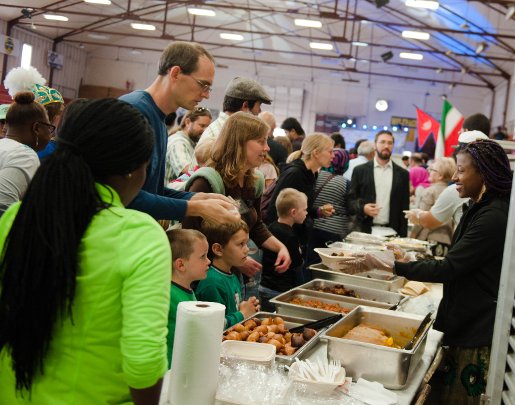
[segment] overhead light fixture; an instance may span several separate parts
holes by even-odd
[[[131,23],[131,27],[134,29],[141,30],[153,31],[157,29],[156,28],[155,26],[151,24],[137,23]]]
[[[99,34],[95,33],[92,33],[88,34],[88,38],[89,37],[94,39],[105,40],[110,38],[106,35]]]
[[[61,21],[69,21],[69,18],[65,16],[52,14],[43,14],[43,17],[48,20]]]
[[[480,42],[477,46],[475,52],[475,53],[479,55],[480,54],[485,50],[488,48],[488,44],[485,42]]]
[[[83,0],[87,3],[103,5],[109,5],[111,4],[111,0]]]
[[[362,47],[367,47],[368,45],[368,43],[357,41],[352,41],[352,45]]]
[[[229,40],[233,40],[240,41],[244,39],[243,35],[230,33],[220,33],[220,38]]]
[[[387,101],[383,99],[380,99],[376,101],[375,106],[376,110],[382,112],[386,111],[388,109],[389,105]]]
[[[389,2],[389,0],[367,0],[370,2],[375,4],[377,8],[380,8],[388,4]]]
[[[406,0],[405,5],[409,7],[420,8],[435,10],[439,8],[439,4],[438,1],[417,0]]]
[[[322,23],[321,22],[316,20],[300,19],[295,19],[293,23],[297,26],[315,28],[320,28],[322,27]]]
[[[84,44],[80,43],[79,46],[80,49],[84,49],[85,48]]]
[[[460,24],[460,28],[464,29],[465,30],[469,30],[470,28],[470,26],[465,22],[464,22]]]
[[[211,17],[216,16],[216,15],[215,11],[209,9],[195,8],[188,8],[187,10],[189,14],[199,16],[207,16]]]
[[[328,43],[310,42],[310,46],[312,49],[329,50],[333,50],[333,45]]]
[[[451,90],[457,85],[454,83],[450,83],[452,84],[449,84],[448,88],[450,89],[448,90]]]
[[[402,51],[399,55],[400,58],[408,59],[413,60],[421,60],[423,59],[423,55],[422,54],[403,52]]]
[[[515,12],[515,4],[511,6],[510,6],[507,11],[505,17],[506,20],[509,20],[514,16]]]
[[[441,68],[437,68],[436,70],[436,74],[437,73],[439,74],[443,72],[443,69]]]
[[[130,54],[135,55],[141,55],[143,52],[139,50],[135,49],[134,49],[130,51]]]
[[[425,40],[429,40],[430,38],[430,34],[425,32],[419,31],[414,31],[406,30],[402,32],[402,37],[412,39]]]

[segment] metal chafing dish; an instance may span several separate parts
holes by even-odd
[[[395,292],[402,288],[407,280],[403,277],[390,274],[377,270],[369,271],[352,275],[329,269],[329,268],[321,263],[309,267],[312,272],[314,278],[318,278],[337,282],[344,283],[376,289]]]
[[[345,289],[352,290],[360,297],[358,298],[346,296],[345,297],[354,300],[357,304],[383,308],[390,308],[399,304],[407,298],[398,293],[382,290],[374,289],[348,283],[342,283],[320,279],[316,279],[299,286],[296,288],[320,292],[327,294],[332,294],[341,297],[345,296],[317,290],[320,288],[333,287],[339,285],[343,285]]]
[[[292,356],[280,355],[275,356],[276,361],[283,364],[290,365],[294,362],[296,358],[305,358],[317,344],[322,333],[327,328],[322,328],[316,332],[317,334],[296,351]],[[284,320],[285,326],[289,329],[306,324],[315,320],[315,318],[305,317],[298,317],[266,312],[258,312],[239,323],[243,324],[246,321],[253,318],[257,318],[261,320],[271,317],[273,318],[279,316]],[[334,315],[334,312],[330,313]]]
[[[324,303],[333,304],[338,304],[345,309],[350,311],[360,304],[355,303],[355,299],[352,300],[348,297],[339,296],[332,294],[322,293],[314,291],[295,288],[281,294],[270,300],[271,303],[274,304],[278,313],[291,316],[308,317],[317,320],[325,318],[338,312],[308,307],[290,303],[289,301],[294,298],[298,298],[304,300],[317,300]]]
[[[425,347],[428,333],[431,323],[429,323],[411,350],[407,350],[383,346],[341,338],[350,330],[361,323],[375,326],[385,330],[402,348],[411,339],[424,317],[423,316],[360,306],[325,331],[321,338],[327,341],[328,345],[327,349],[328,357],[332,359],[339,359],[349,375],[355,380],[361,377],[371,381],[377,381],[383,384],[386,388],[397,389],[404,387],[411,371],[415,369],[423,354]]]

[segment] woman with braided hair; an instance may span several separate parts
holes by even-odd
[[[450,404],[479,404],[480,394],[485,390],[494,325],[504,246],[510,196],[513,176],[506,153],[497,142],[489,140],[478,140],[467,145],[457,153],[457,169],[453,177],[460,197],[470,199],[470,205],[465,211],[454,234],[451,247],[443,260],[430,260],[415,262],[395,262],[393,272],[412,280],[443,283],[443,297],[438,310],[434,328],[444,332],[443,345],[449,347],[443,375],[442,397],[439,403]]]
[[[0,404],[17,404],[158,404],[162,377],[167,369],[166,344],[171,256],[166,235],[156,221],[142,212],[125,209],[142,187],[153,146],[152,131],[146,119],[135,108],[120,100],[103,99],[84,103],[68,113],[58,134],[56,151],[43,162],[32,180],[22,201],[14,204],[5,212],[0,221]]]

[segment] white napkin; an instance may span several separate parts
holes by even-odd
[[[357,382],[351,385],[349,389],[348,395],[367,404],[374,405],[393,405],[397,404],[397,394],[386,389],[385,389],[383,385],[377,382],[371,382],[359,377]]]

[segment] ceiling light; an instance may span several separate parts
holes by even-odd
[[[429,40],[430,38],[430,34],[425,32],[417,31],[412,31],[406,30],[402,32],[402,37],[406,38],[422,40]]]
[[[368,43],[357,41],[352,41],[352,45],[357,46],[364,47],[368,46]]]
[[[95,33],[92,33],[88,34],[88,37],[95,39],[103,40],[108,39],[109,39],[109,37],[105,35]]]
[[[312,49],[329,50],[333,50],[333,45],[328,43],[310,42],[310,46]]]
[[[141,30],[145,30],[152,31],[156,30],[156,28],[155,26],[151,24],[135,23],[131,23],[131,27],[134,29]]]
[[[226,33],[220,33],[220,38],[229,40],[233,40],[240,41],[244,39],[243,35],[238,34]]]
[[[130,51],[130,54],[135,55],[141,55],[143,52],[139,50],[135,49],[134,49]]]
[[[439,4],[438,1],[415,0],[414,0],[406,0],[405,4],[409,7],[420,8],[424,8],[428,9],[435,10],[439,8]]]
[[[322,27],[322,23],[320,21],[303,19],[295,19],[293,23],[297,26],[315,28],[320,28]]]
[[[376,110],[382,112],[386,111],[387,110],[389,106],[387,101],[383,99],[380,99],[376,101],[375,106]]]
[[[515,12],[515,5],[513,5],[509,7],[506,13],[505,19],[508,20],[512,18],[514,16]]]
[[[394,56],[392,51],[388,51],[380,55],[383,62],[387,62],[389,60],[393,58],[393,56]]]
[[[405,52],[401,52],[399,55],[401,58],[415,60],[421,60],[423,59],[423,55],[421,54],[411,53]]]
[[[48,20],[61,21],[68,21],[69,19],[68,17],[60,15],[50,14],[44,14],[43,17]]]
[[[477,46],[475,52],[475,53],[479,55],[481,53],[485,50],[487,49],[488,45],[486,42],[480,42]]]
[[[437,68],[436,70],[436,74],[437,73],[439,74],[443,72],[443,69],[441,68]]]
[[[93,4],[109,5],[111,4],[111,0],[84,0],[85,2]]]
[[[208,16],[212,17],[216,15],[215,11],[209,9],[193,8],[189,8],[187,9],[189,14],[200,16]]]

